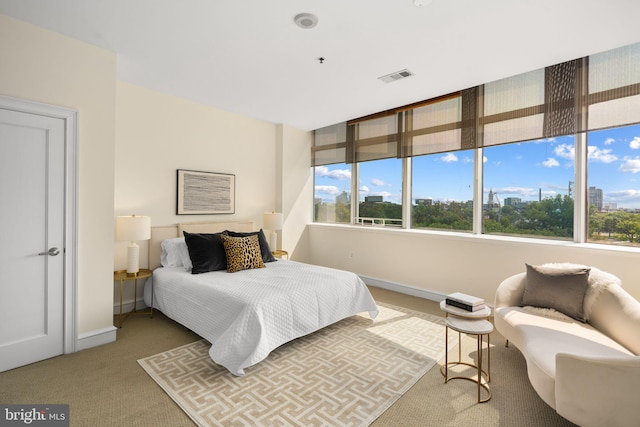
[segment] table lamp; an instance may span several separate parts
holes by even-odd
[[[139,240],[146,240],[150,239],[150,216],[144,216],[130,215],[132,216],[118,216],[116,219],[116,239],[120,241],[130,241],[127,253],[127,267],[126,271],[128,276],[135,276],[139,271],[139,247],[135,242]]]
[[[277,249],[277,235],[276,231],[282,229],[283,219],[282,213],[272,212],[265,212],[263,216],[263,228],[271,231],[269,235],[269,245],[271,250],[273,251]]]

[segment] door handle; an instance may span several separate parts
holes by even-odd
[[[52,247],[46,252],[42,252],[37,255],[41,256],[57,256],[60,252],[60,250],[56,247]]]

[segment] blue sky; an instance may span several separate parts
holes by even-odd
[[[501,201],[508,197],[518,197],[524,201],[537,199],[540,191],[544,197],[568,193],[569,182],[574,180],[573,156],[574,152],[574,137],[562,137],[530,142],[484,148],[484,177],[483,188],[485,200],[490,189],[497,193]],[[618,208],[640,208],[640,125],[591,132],[588,136],[588,186],[594,186],[603,190],[605,203],[616,203]],[[413,157],[413,190],[412,199],[427,198],[443,201],[466,201],[472,199],[473,185],[473,150]],[[388,159],[383,161],[365,162],[360,164],[360,201],[367,195],[383,195],[385,201],[400,203],[402,184],[401,159]],[[317,167],[315,179],[315,196],[332,203],[343,190],[350,191],[351,169],[343,164]]]

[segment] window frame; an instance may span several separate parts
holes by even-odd
[[[588,213],[587,178],[588,156],[587,148],[588,132],[581,132],[574,135],[575,156],[574,163],[574,180],[575,184],[574,201],[574,223],[573,243],[603,245],[598,243],[588,241]],[[484,196],[483,185],[484,163],[484,147],[474,148],[474,189],[473,224],[472,235],[485,236],[513,239],[539,239],[550,242],[567,243],[568,240],[555,240],[536,235],[529,237],[518,235],[488,235],[483,232],[483,204]],[[402,226],[391,228],[423,233],[443,232],[440,230],[418,229],[412,228],[411,206],[412,190],[412,157],[404,157],[402,161]],[[351,163],[351,218],[349,223],[335,223],[342,226],[347,225],[361,227],[368,227],[368,225],[357,224],[356,220],[359,216],[359,202],[360,162]],[[471,234],[467,231],[450,230],[445,232],[466,235]],[[315,186],[315,166],[314,168],[314,188]],[[460,149],[459,151],[468,151],[468,149]]]

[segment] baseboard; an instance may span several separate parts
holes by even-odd
[[[116,341],[116,334],[117,328],[114,326],[110,326],[99,330],[95,330],[87,333],[79,334],[76,345],[76,351],[79,351]]]
[[[134,302],[132,298],[128,300],[123,300],[122,307],[122,314],[127,313],[133,311],[134,307]],[[136,300],[136,305],[135,303],[136,310],[142,310],[148,307],[145,302],[143,297],[141,297]],[[113,310],[113,315],[118,315],[120,312],[120,307],[119,302],[114,303]]]
[[[443,301],[446,297],[446,294],[425,289],[409,285],[391,282],[366,276],[360,275],[361,278],[366,284],[371,286],[389,290],[404,294],[426,299],[437,302]]]

